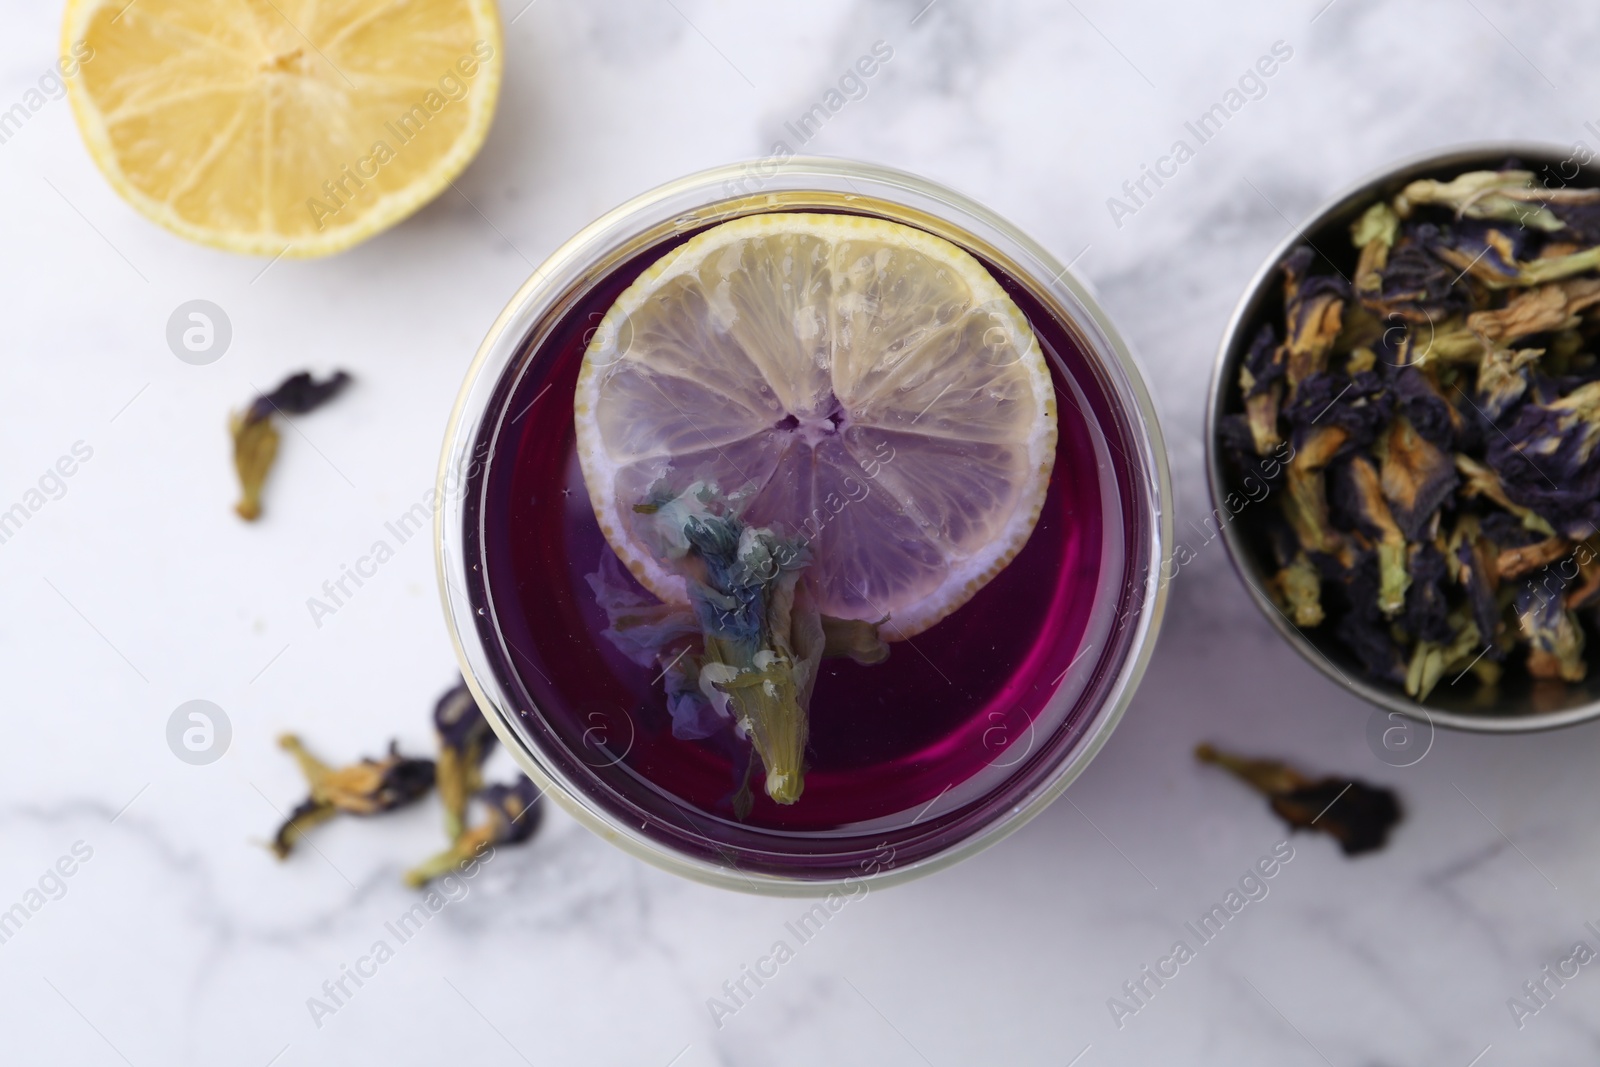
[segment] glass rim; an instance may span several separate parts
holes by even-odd
[[[1173,539],[1170,472],[1156,409],[1138,362],[1085,283],[1070,269],[1011,223],[966,196],[916,175],[857,161],[798,156],[737,162],[701,171],[656,187],[602,215],[552,252],[513,295],[480,344],[452,408],[438,470],[433,532],[439,589],[449,634],[466,682],[502,743],[537,786],[592,832],[653,865],[706,884],[765,895],[811,897],[863,883],[878,887],[896,884],[948,867],[1009,836],[1059,797],[1101,749],[1126,710],[1150,660],[1166,605],[1165,551]],[[926,857],[866,874],[810,879],[744,870],[683,853],[622,823],[540,758],[539,745],[511,705],[490,664],[467,588],[465,542],[466,494],[452,490],[452,479],[471,462],[497,386],[533,331],[579,283],[593,280],[580,268],[611,252],[631,235],[676,219],[663,208],[694,197],[699,211],[732,201],[741,213],[769,210],[782,194],[825,190],[811,181],[841,183],[864,198],[903,206],[967,233],[975,221],[1005,245],[1006,263],[1064,322],[1087,359],[1103,373],[1106,393],[1135,431],[1137,498],[1149,506],[1146,574],[1124,577],[1124,589],[1139,585],[1134,630],[1097,707],[1092,708],[1084,733],[1017,806]],[[716,216],[679,215],[698,224]]]

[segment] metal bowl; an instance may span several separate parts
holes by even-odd
[[[1509,670],[1494,691],[1482,689],[1473,677],[1443,680],[1424,704],[1415,702],[1397,686],[1367,678],[1353,655],[1335,638],[1329,625],[1305,631],[1292,623],[1264,590],[1273,568],[1271,553],[1251,512],[1262,504],[1250,504],[1235,514],[1223,501],[1239,489],[1234,473],[1226,468],[1217,431],[1222,417],[1244,410],[1236,391],[1239,364],[1260,324],[1278,317],[1282,296],[1275,267],[1291,249],[1307,240],[1347,270],[1353,268],[1357,254],[1348,240],[1348,226],[1372,201],[1391,197],[1410,181],[1427,178],[1447,179],[1467,170],[1496,168],[1512,157],[1551,184],[1600,185],[1600,175],[1593,167],[1577,165],[1571,150],[1544,143],[1485,143],[1442,149],[1389,166],[1330,199],[1274,249],[1250,282],[1227,324],[1216,359],[1206,412],[1206,460],[1212,506],[1232,563],[1259,609],[1285,640],[1324,675],[1375,705],[1412,718],[1455,729],[1495,733],[1527,732],[1565,726],[1600,717],[1600,639],[1587,643],[1588,678],[1583,683],[1535,682],[1518,669]],[[1348,252],[1348,268],[1339,257]]]

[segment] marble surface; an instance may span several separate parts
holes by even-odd
[[[1368,709],[1298,659],[1255,612],[1214,542],[1176,578],[1160,650],[1123,726],[1067,797],[1013,838],[949,872],[853,902],[720,1028],[706,1002],[769,950],[803,905],[702,889],[640,864],[554,812],[535,846],[502,853],[331,1015],[314,1020],[306,1002],[361,957],[416,900],[398,875],[438,841],[434,809],[328,826],[287,865],[259,846],[301,785],[272,737],[298,728],[331,756],[370,751],[390,736],[426,748],[426,711],[453,671],[425,542],[413,540],[319,629],[304,604],[430,487],[444,421],[472,351],[531,266],[596,214],[659,182],[719,162],[761,155],[878,40],[894,57],[807,147],[918,171],[970,193],[1015,220],[1091,280],[1147,365],[1169,437],[1181,522],[1205,513],[1200,437],[1202,389],[1225,317],[1260,258],[1316,202],[1386,161],[1437,145],[1486,138],[1587,139],[1600,110],[1600,12],[1573,1],[1524,9],[1505,0],[1210,2],[831,0],[757,6],[726,0],[507,0],[508,74],[498,122],[481,157],[449,193],[393,232],[332,260],[271,264],[192,247],[147,223],[118,200],[85,156],[65,102],[49,101],[0,150],[4,379],[0,395],[0,505],[10,506],[79,442],[93,455],[0,551],[0,659],[8,678],[0,794],[0,908],[48,890],[24,927],[0,945],[0,1046],[13,1064],[676,1064],[1336,1065],[1592,1064],[1600,1053],[1600,968],[1585,967],[1536,1015],[1514,1020],[1506,1000],[1582,941],[1600,948],[1600,823],[1594,773],[1600,726],[1503,739],[1441,734],[1415,767],[1388,768],[1368,750]],[[1116,1020],[1107,1005],[1284,836],[1261,802],[1189,757],[1205,738],[1395,785],[1409,813],[1390,849],[1352,863],[1324,840],[1300,837],[1269,889],[1132,1015]],[[360,386],[286,442],[269,515],[257,529],[235,521],[221,413],[292,367],[349,366]],[[1106,205],[1279,40],[1293,52],[1252,100],[1130,216]],[[59,4],[13,5],[0,38],[0,106],[19,100],[53,61]],[[233,348],[211,367],[180,364],[163,339],[172,309],[197,296],[220,304],[234,323]],[[189,699],[213,700],[232,720],[231,746],[219,762],[189,767],[167,749],[168,716]]]

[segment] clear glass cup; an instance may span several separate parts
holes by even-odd
[[[767,894],[814,895],[904,881],[970,856],[1020,827],[1062,792],[1100,749],[1126,708],[1152,651],[1164,605],[1163,563],[1172,538],[1169,475],[1153,404],[1128,349],[1084,285],[1044,249],[983,206],[925,179],[864,163],[793,157],[725,166],[667,184],[604,215],[557,250],[509,302],[477,353],[449,422],[438,481],[435,536],[442,600],[464,675],[499,736],[529,776],[579,821],[629,852],[670,871],[718,886]],[[1046,506],[1027,548],[963,609],[913,639],[896,643],[888,664],[817,685],[806,796],[791,809],[740,819],[717,796],[727,756],[713,745],[672,739],[648,680],[618,666],[596,637],[604,622],[582,577],[604,550],[572,448],[572,385],[587,339],[614,297],[665,250],[712,225],[752,214],[799,211],[869,215],[924,229],[965,248],[988,267],[1031,321],[1055,380],[1060,443]],[[830,686],[846,715],[823,713]]]

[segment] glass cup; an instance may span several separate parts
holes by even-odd
[[[811,158],[769,159],[692,174],[622,205],[581,231],[538,268],[495,321],[471,366],[448,426],[437,488],[435,539],[444,611],[465,677],[500,738],[533,781],[587,827],[646,861],[709,884],[766,894],[817,895],[905,881],[967,857],[1016,830],[1057,797],[1093,758],[1121,717],[1148,662],[1164,607],[1163,563],[1172,538],[1169,477],[1156,416],[1138,367],[1093,297],[1065,266],[1006,221],[960,194],[909,174],[857,162]],[[867,215],[930,231],[978,257],[1028,317],[1049,365],[1057,396],[1059,443],[1048,497],[1029,543],[1000,575],[947,620],[894,648],[885,666],[826,665],[813,704],[806,795],[792,807],[758,806],[742,816],[729,804],[739,763],[731,744],[674,739],[657,679],[605,648],[605,621],[584,578],[607,549],[593,517],[575,454],[572,390],[587,342],[615,297],[656,259],[697,232],[731,219],[775,211]]]

